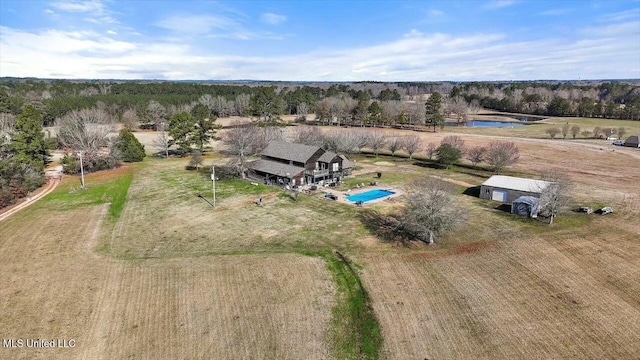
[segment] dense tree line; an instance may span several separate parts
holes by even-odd
[[[44,183],[44,166],[47,159],[47,151],[44,137],[42,116],[33,106],[26,106],[22,112],[14,119],[4,115],[0,129],[0,208],[4,207],[13,203],[18,199],[26,196]]]
[[[42,115],[45,126],[50,125],[70,111],[96,108],[106,111],[117,120],[124,122],[135,112],[136,122],[156,127],[160,120],[167,121],[171,116],[184,111],[188,112],[198,103],[207,106],[215,116],[252,116],[266,122],[277,121],[282,114],[297,115],[301,120],[314,113],[321,122],[327,124],[363,126],[425,125],[433,125],[425,111],[424,106],[430,95],[441,94],[443,115],[459,123],[464,122],[481,107],[502,111],[541,115],[598,117],[640,120],[640,86],[633,82],[604,82],[598,83],[560,82],[381,83],[371,82],[340,84],[319,83],[307,85],[282,83],[253,85],[241,84],[218,84],[179,82],[143,82],[67,81],[59,80],[51,81],[0,79],[0,112],[17,115],[27,104],[35,107]]]

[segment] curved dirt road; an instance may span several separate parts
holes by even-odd
[[[6,211],[0,214],[0,221],[2,221],[26,207],[34,203],[48,194],[54,190],[58,185],[61,181],[62,177],[62,167],[63,166],[59,165],[55,167],[48,169],[45,173],[46,181],[45,185],[39,189],[37,193],[33,196],[25,198],[26,200],[10,208]]]

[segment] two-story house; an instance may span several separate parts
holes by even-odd
[[[346,176],[350,175],[352,166],[346,157],[323,149],[319,147],[278,141],[273,141],[262,151],[260,159],[247,164],[248,176],[252,178],[262,180],[269,184],[289,185],[295,187],[307,184],[321,184],[339,182]]]

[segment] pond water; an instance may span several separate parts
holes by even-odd
[[[471,121],[468,121],[466,124],[467,127],[507,127],[522,126],[526,124],[515,122],[511,122],[489,121],[482,121],[475,120]]]
[[[472,120],[467,122],[465,126],[468,127],[510,127],[521,126],[525,125],[524,123],[514,122],[489,121]],[[447,122],[446,125],[449,126],[457,126],[457,123],[453,122]]]

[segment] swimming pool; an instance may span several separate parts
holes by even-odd
[[[355,202],[359,201],[366,202],[395,194],[394,192],[386,190],[376,189],[378,190],[372,190],[357,194],[352,195],[345,198],[351,202]]]

